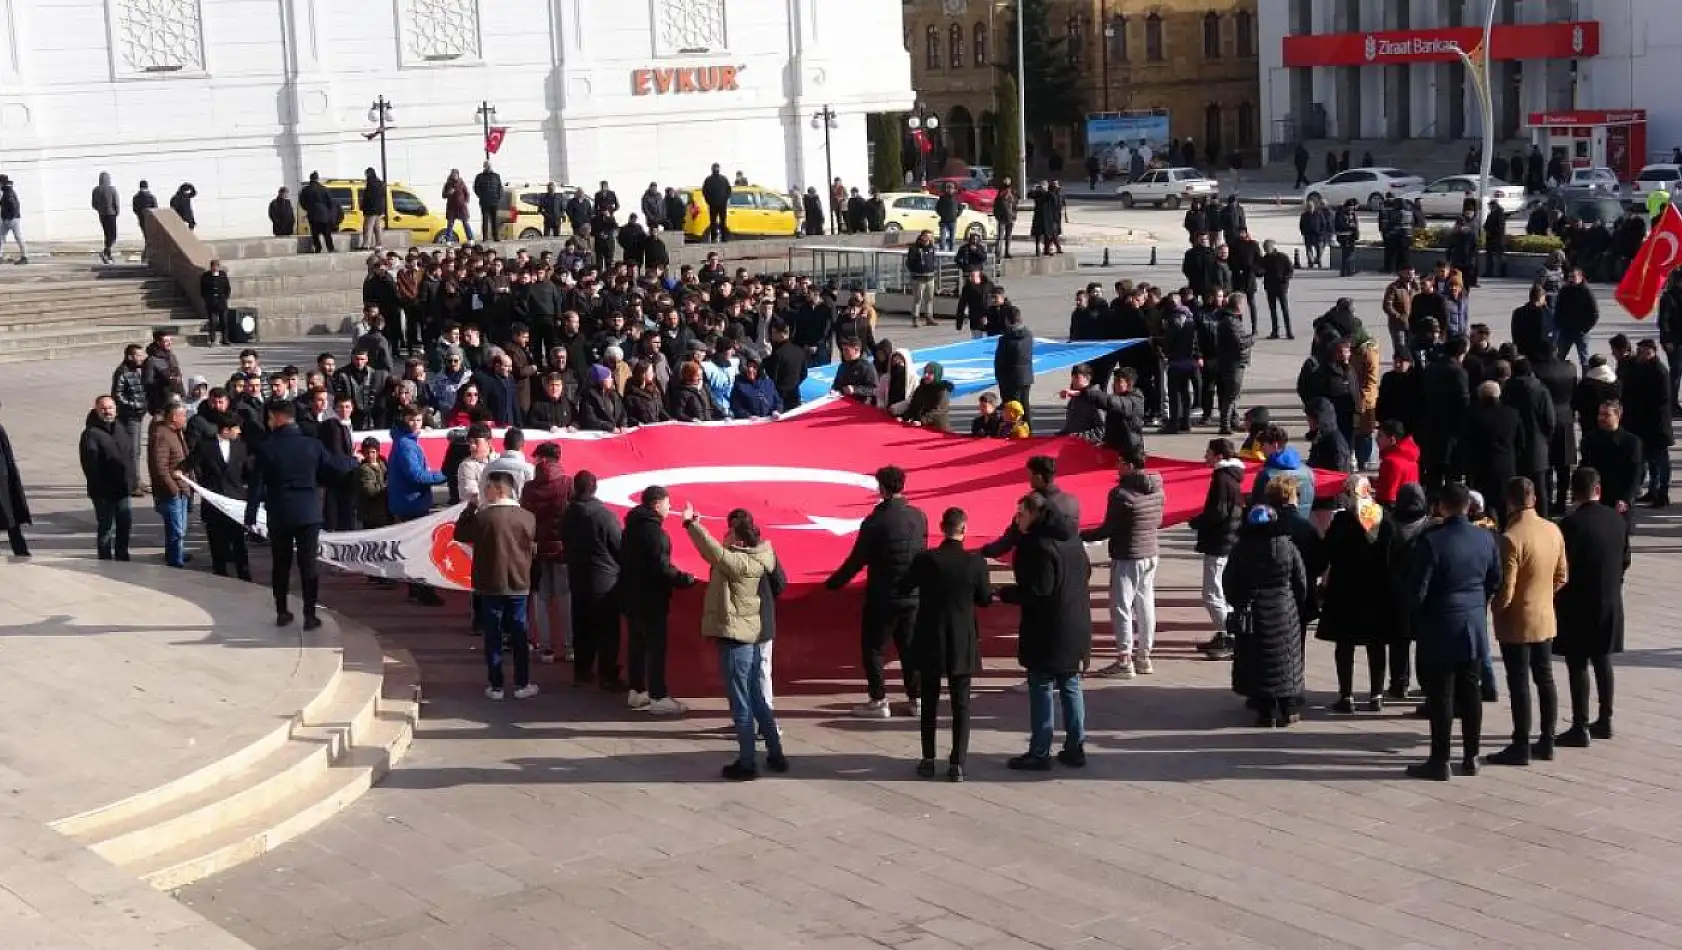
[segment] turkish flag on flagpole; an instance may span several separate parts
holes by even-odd
[[[487,131],[485,137],[485,150],[489,153],[494,154],[498,153],[508,131],[507,127],[499,127],[491,126]]]
[[[1652,314],[1668,277],[1682,262],[1682,215],[1673,204],[1667,204],[1657,223],[1642,245],[1616,289],[1614,297],[1635,319],[1645,319]]]

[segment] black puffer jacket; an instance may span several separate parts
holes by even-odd
[[[1007,390],[1030,385],[1034,382],[1033,359],[1033,339],[1026,326],[1019,324],[1013,327],[1006,327],[999,338],[994,359],[995,376],[999,386]]]
[[[617,587],[620,577],[622,529],[612,514],[593,494],[587,497],[575,497],[563,512],[560,536],[573,595],[601,598],[611,595]]]
[[[1217,557],[1229,555],[1235,543],[1245,507],[1241,486],[1244,474],[1244,464],[1236,458],[1218,462],[1212,473],[1203,509],[1187,523],[1196,533],[1194,548],[1195,553]]]
[[[696,580],[693,576],[676,568],[671,561],[671,541],[659,515],[646,505],[637,505],[627,514],[621,539],[619,595],[627,611],[651,611],[664,616],[674,590],[694,585]]]
[[[133,447],[126,429],[116,422],[106,423],[94,412],[90,411],[86,418],[86,425],[78,446],[80,461],[85,478],[87,495],[91,499],[116,499],[128,497],[138,484]]]
[[[900,581],[908,572],[915,556],[927,548],[928,530],[926,515],[901,496],[881,501],[859,527],[851,553],[825,583],[831,590],[839,590],[862,570],[867,571],[866,590],[866,606],[905,606],[917,603],[916,592],[900,593]]]
[[[1242,528],[1223,575],[1223,590],[1234,611],[1233,618],[1249,618],[1235,625],[1233,690],[1249,699],[1279,699],[1300,697],[1304,691],[1304,668],[1300,620],[1307,605],[1309,583],[1302,559],[1280,520],[1262,524],[1245,524]]]

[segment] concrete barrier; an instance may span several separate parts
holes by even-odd
[[[174,280],[199,317],[205,317],[204,303],[199,291],[199,281],[217,255],[209,243],[201,240],[174,211],[166,207],[145,210],[142,215],[142,229],[146,239],[146,261],[154,273]]]

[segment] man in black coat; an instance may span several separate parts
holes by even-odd
[[[323,515],[317,487],[344,477],[355,467],[354,460],[333,459],[320,441],[306,438],[295,424],[295,406],[290,400],[276,399],[265,405],[269,435],[253,452],[244,522],[247,528],[255,528],[260,508],[265,511],[267,534],[272,549],[272,583],[278,627],[289,625],[294,618],[288,609],[290,575],[294,556],[298,565],[304,612],[303,630],[319,628],[317,559]]]
[[[1544,518],[1548,516],[1550,500],[1542,489],[1549,464],[1549,452],[1555,426],[1559,424],[1552,397],[1546,387],[1535,377],[1532,365],[1528,359],[1520,357],[1512,362],[1512,376],[1502,390],[1501,401],[1516,411],[1520,419],[1519,440],[1515,457],[1518,474],[1528,479],[1537,490],[1535,509]],[[1568,415],[1563,424],[1571,425]]]
[[[1532,365],[1532,372],[1549,394],[1556,420],[1548,445],[1548,461],[1543,483],[1538,486],[1538,495],[1550,499],[1548,510],[1555,513],[1563,512],[1567,506],[1571,474],[1577,460],[1577,434],[1571,407],[1572,398],[1577,388],[1577,369],[1570,361],[1559,359],[1550,346]]]
[[[1511,315],[1510,338],[1519,354],[1531,359],[1540,359],[1543,354],[1552,350],[1547,336],[1549,319],[1545,289],[1538,283],[1531,288],[1527,303],[1515,309]]]
[[[1412,436],[1418,429],[1421,411],[1421,373],[1415,368],[1409,350],[1403,349],[1395,353],[1391,371],[1385,372],[1380,381],[1375,410],[1376,421],[1381,424],[1392,421],[1399,422],[1405,432]]]
[[[1628,521],[1631,508],[1636,501],[1642,475],[1644,451],[1640,438],[1621,426],[1624,413],[1622,403],[1615,399],[1604,402],[1598,409],[1596,428],[1583,433],[1581,442],[1582,464],[1595,469],[1598,474],[1600,495],[1605,504],[1613,508]]]
[[[1458,469],[1468,486],[1489,499],[1498,521],[1504,529],[1507,513],[1502,502],[1507,482],[1517,474],[1518,453],[1522,443],[1522,421],[1518,412],[1501,402],[1501,386],[1492,380],[1479,384],[1476,401],[1466,410],[1458,443]]]
[[[768,329],[771,351],[762,364],[761,371],[773,384],[781,399],[785,413],[801,405],[800,386],[808,377],[805,349],[791,340],[790,327],[780,318],[773,318]]]
[[[32,523],[31,515],[13,447],[4,426],[0,424],[0,529],[6,530],[14,556],[29,557],[30,553],[22,527]]]
[[[231,294],[231,283],[219,260],[212,259],[204,273],[200,275],[199,290],[205,313],[208,338],[211,345],[216,345],[220,334],[222,344],[228,343],[228,305]]]
[[[994,358],[995,378],[999,386],[1001,402],[1016,401],[1023,407],[1023,419],[1031,425],[1031,388],[1034,381],[1033,356],[1034,342],[1032,334],[1024,324],[1019,310],[1011,306],[1005,314],[1006,325],[998,340]],[[1003,288],[994,287],[994,300],[1004,300]]]
[[[639,504],[626,514],[621,546],[620,600],[624,607],[628,631],[629,707],[661,715],[677,715],[686,711],[684,705],[671,698],[666,681],[667,635],[672,592],[693,586],[697,578],[676,568],[671,561],[671,541],[662,523],[672,509],[668,490],[661,486],[651,486],[643,491]]]
[[[868,401],[874,397],[878,381],[878,375],[871,360],[864,356],[861,341],[855,337],[846,337],[840,341],[841,360],[836,370],[832,391],[857,401]]]
[[[1588,363],[1588,336],[1598,322],[1598,305],[1580,267],[1573,267],[1567,272],[1566,282],[1560,289],[1555,302],[1555,319],[1557,351],[1561,358],[1567,358],[1575,347],[1580,366]]]
[[[334,252],[333,234],[342,213],[331,193],[319,180],[319,173],[312,171],[308,182],[299,191],[299,203],[304,213],[310,229],[313,251],[319,254],[324,248],[328,252]]]
[[[229,413],[218,417],[215,437],[201,440],[189,455],[188,465],[198,483],[207,490],[241,502],[247,500],[247,485],[250,460],[246,445],[240,438],[239,419]],[[231,565],[240,580],[252,580],[243,526],[210,503],[201,503],[201,513],[211,554],[213,574],[226,577]]]
[[[886,695],[883,667],[883,652],[890,639],[901,659],[904,686],[912,718],[921,717],[919,678],[915,664],[907,662],[916,622],[917,596],[902,583],[916,555],[927,548],[928,530],[926,516],[905,499],[906,474],[896,466],[885,466],[875,473],[881,500],[860,526],[849,556],[824,583],[829,590],[840,590],[862,570],[867,572],[861,635],[863,665],[867,680],[868,701],[854,708],[853,715],[862,718],[889,718],[892,714]]]
[[[1556,738],[1555,746],[1570,748],[1587,747],[1592,738],[1611,739],[1614,689],[1611,655],[1623,651],[1624,629],[1623,582],[1631,560],[1628,529],[1624,518],[1603,502],[1599,473],[1590,466],[1579,467],[1572,477],[1572,493],[1579,506],[1561,521],[1560,528],[1565,541],[1568,581],[1554,596],[1559,631],[1553,645],[1553,654],[1566,658],[1572,714],[1570,728]],[[1589,695],[1588,672],[1592,666],[1598,700],[1598,718],[1591,723],[1588,719]]]
[[[1641,441],[1647,478],[1647,491],[1638,501],[1659,508],[1668,507],[1670,480],[1670,450],[1674,442],[1669,370],[1659,358],[1657,342],[1644,338],[1637,346],[1635,357],[1620,374],[1623,387],[1623,400],[1625,408],[1624,426]]]
[[[920,724],[922,755],[916,771],[923,778],[934,777],[938,707],[943,677],[949,686],[953,736],[947,776],[950,781],[962,781],[969,734],[969,702],[971,678],[982,670],[976,608],[990,606],[992,595],[986,558],[963,549],[968,517],[961,508],[948,508],[941,517],[942,544],[917,554],[899,585],[903,592],[917,591],[916,620],[910,655],[901,659],[917,669],[922,699]]]
[[[722,174],[719,164],[713,163],[710,174],[702,183],[702,197],[707,206],[708,216],[708,224],[705,234],[708,242],[716,242],[728,240],[727,215],[732,189],[731,181]]]
[[[1455,442],[1471,400],[1469,379],[1461,361],[1469,348],[1465,337],[1456,336],[1450,339],[1445,357],[1426,365],[1421,378],[1421,426],[1418,435],[1421,451],[1421,482],[1430,492],[1438,489],[1454,474]]]
[[[1200,233],[1183,257],[1181,272],[1187,284],[1198,297],[1207,299],[1219,284],[1217,259],[1207,234]]]
[[[487,241],[496,241],[500,239],[497,227],[497,217],[504,192],[504,184],[500,175],[493,170],[491,163],[487,160],[483,164],[483,169],[473,180],[472,189],[478,199],[481,211],[482,232]]]
[[[96,544],[99,560],[129,561],[129,541],[132,523],[131,498],[138,485],[136,458],[129,431],[119,420],[117,404],[109,395],[98,396],[86,418],[85,427],[78,444],[78,452],[88,497],[92,501],[96,517]]]
[[[627,684],[619,678],[618,662],[620,639],[619,610],[616,592],[621,575],[622,531],[619,522],[596,496],[597,478],[591,471],[579,471],[573,478],[573,498],[562,516],[561,540],[566,556],[572,612],[575,685],[584,685],[595,679],[604,693],[626,690]]]

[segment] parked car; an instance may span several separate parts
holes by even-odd
[[[541,238],[543,233],[543,220],[538,205],[539,198],[545,194],[548,182],[520,182],[505,185],[498,221],[499,237],[503,240],[531,240]],[[573,186],[557,183],[556,190],[563,204],[581,190]],[[563,233],[570,235],[570,227],[563,218],[561,225]]]
[[[939,194],[946,183],[952,183],[955,187],[959,200],[968,207],[984,214],[991,213],[997,194],[997,189],[992,186],[987,178],[967,177],[949,177],[932,179],[925,184],[925,191],[932,194]]]
[[[938,234],[937,196],[918,192],[882,194],[886,210],[884,229],[891,237],[905,231],[914,233],[925,230]],[[956,228],[960,241],[973,234],[989,240],[992,236],[994,223],[992,217],[966,206],[960,213]]]
[[[1138,204],[1146,204],[1173,209],[1194,198],[1219,197],[1219,184],[1197,169],[1188,167],[1172,167],[1145,171],[1136,181],[1124,183],[1115,191],[1124,207],[1131,208]]]
[[[1317,198],[1333,206],[1340,205],[1351,198],[1373,211],[1379,210],[1387,193],[1400,194],[1421,189],[1425,184],[1422,178],[1396,168],[1380,167],[1363,167],[1342,171],[1328,179],[1309,185],[1303,192],[1303,202]]]
[[[1467,201],[1476,202],[1479,178],[1475,175],[1452,175],[1437,180],[1422,188],[1399,193],[1398,197],[1411,201],[1418,200],[1425,215],[1432,217],[1459,217],[1465,209]],[[1490,179],[1488,198],[1497,201],[1508,215],[1521,212],[1525,206],[1524,188],[1497,179]]]
[[[794,237],[797,233],[798,224],[793,208],[784,194],[761,187],[736,185],[732,190],[726,215],[726,226],[732,236]],[[700,186],[678,189],[688,206],[682,229],[687,238],[703,239],[710,223]]]
[[[1649,195],[1655,191],[1665,191],[1673,194],[1682,189],[1682,165],[1667,163],[1645,165],[1627,190],[1630,201],[1639,205],[1644,203]]]
[[[1612,169],[1601,167],[1594,168],[1573,168],[1567,181],[1555,189],[1563,198],[1608,196],[1617,197],[1621,195],[1622,187],[1617,175]]]
[[[388,212],[386,216],[386,231],[409,231],[412,243],[446,243],[445,219],[441,213],[430,210],[411,187],[401,182],[389,182],[387,188]],[[337,230],[341,233],[359,233],[364,223],[359,201],[366,182],[364,178],[334,178],[321,181],[342,211],[342,216]],[[308,219],[300,207],[297,216],[297,235],[310,235]]]
[[[1573,221],[1591,224],[1603,223],[1609,226],[1615,225],[1626,213],[1625,207],[1620,200],[1612,196],[1603,195],[1599,196],[1571,198],[1564,201],[1563,220],[1568,222]]]

